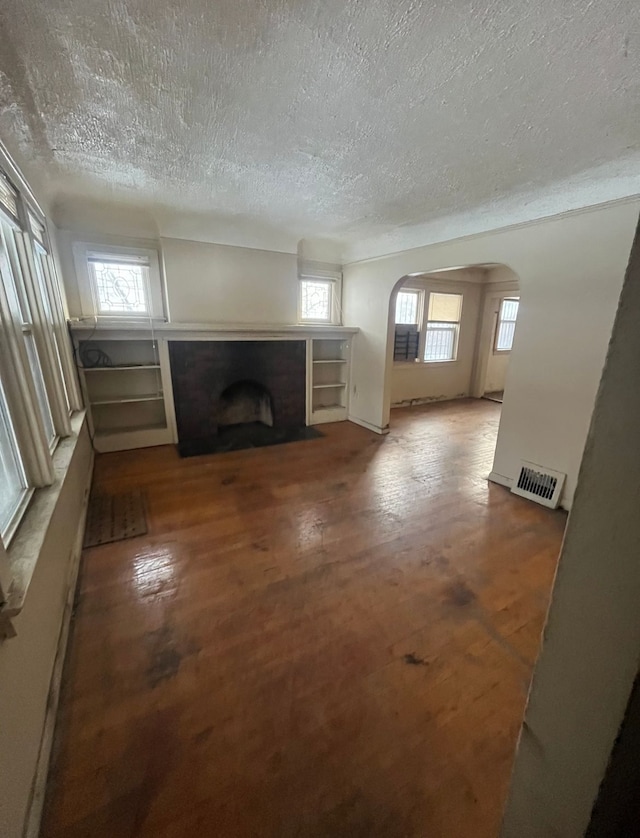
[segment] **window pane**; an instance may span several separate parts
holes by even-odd
[[[416,325],[418,322],[418,306],[419,292],[406,292],[400,291],[397,296],[396,303],[395,323],[399,325]]]
[[[0,534],[4,533],[18,506],[25,490],[25,478],[17,454],[17,445],[12,430],[7,410],[3,391],[0,385]]]
[[[56,337],[56,323],[53,310],[52,302],[50,298],[49,289],[44,274],[44,270],[41,259],[46,256],[46,252],[36,245],[36,251],[34,255],[34,261],[37,281],[47,324],[49,328],[49,332],[57,366],[60,372],[60,380],[63,386],[65,401],[65,406],[68,412],[70,408],[69,394],[66,381],[64,375],[60,351]]]
[[[0,172],[0,206],[16,221],[18,217],[17,200],[17,192],[3,172]]]
[[[48,442],[50,443],[54,440],[56,435],[44,381],[33,334],[25,333],[24,338],[30,367],[36,391],[36,394]]]
[[[504,351],[512,349],[513,341],[515,330],[515,322],[506,321],[508,322],[501,322],[499,325],[496,344],[496,349]]]
[[[312,320],[324,320],[329,321],[331,318],[331,281],[301,280],[301,318]]]
[[[33,235],[37,242],[46,250],[46,238],[44,225],[35,217],[30,210],[28,214],[29,225]]]
[[[502,307],[501,320],[510,320],[515,321],[517,318],[519,303],[518,299],[504,299],[502,303]]]
[[[519,305],[519,299],[504,299],[501,305],[498,325],[496,337],[496,350],[501,351],[510,351],[512,348]]]
[[[424,361],[446,361],[455,359],[456,339],[458,326],[443,322],[427,323],[425,351]]]
[[[446,293],[431,293],[429,297],[428,321],[453,322],[459,322],[460,318],[462,303],[462,295]]]
[[[132,262],[119,262],[90,258],[89,267],[92,274],[97,303],[98,313],[107,314],[113,313],[144,314],[148,312],[147,296],[146,294],[148,266]]]

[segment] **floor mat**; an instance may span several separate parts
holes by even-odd
[[[85,548],[127,539],[146,534],[147,530],[144,496],[140,490],[113,495],[101,494],[92,495],[89,502],[83,547]]]

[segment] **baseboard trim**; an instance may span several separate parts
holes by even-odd
[[[85,487],[77,534],[72,550],[68,581],[68,590],[51,678],[47,703],[47,707],[29,805],[22,838],[38,838],[40,834],[49,768],[53,745],[60,692],[78,578],[93,469],[94,458],[92,454],[87,483]]]
[[[391,409],[408,408],[416,406],[422,406],[444,402],[472,398],[476,398],[467,393],[463,393],[450,396],[424,397],[409,399],[391,403]]]
[[[374,432],[381,435],[385,435],[389,433],[389,427],[388,425],[384,427],[378,426],[361,419],[357,418],[353,416],[349,415],[347,420]]]
[[[488,476],[488,480],[502,486],[509,488],[513,485],[513,479],[502,475],[494,471],[492,471]]]

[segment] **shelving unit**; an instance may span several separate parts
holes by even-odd
[[[311,340],[311,399],[310,424],[344,421],[347,417],[348,399],[348,382],[350,351],[350,342],[343,339],[322,338]]]
[[[149,339],[114,339],[101,335],[98,340],[80,338],[75,345],[80,364],[81,380],[86,402],[90,409],[90,425],[96,449],[102,452],[165,444],[172,441],[172,434],[167,422],[161,370],[156,341]]]
[[[358,330],[340,326],[251,326],[232,324],[155,323],[149,325],[139,322],[84,322],[73,319],[70,324],[93,444],[97,451],[107,452],[178,443],[178,438],[169,352],[171,340],[304,340],[306,344],[306,421],[308,425],[344,421],[348,417],[352,341]]]

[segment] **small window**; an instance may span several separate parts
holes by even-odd
[[[396,325],[418,325],[419,321],[419,316],[418,312],[420,295],[420,291],[399,291],[396,300],[396,308],[395,321]]]
[[[73,244],[73,250],[80,301],[80,308],[82,316],[120,319],[149,318],[164,320],[166,316],[164,293],[158,253],[155,249],[78,241]]]
[[[300,279],[300,319],[304,321],[332,322],[332,312],[334,304],[333,297],[333,290],[334,282],[330,280],[314,279]]]
[[[429,299],[424,358],[425,362],[432,362],[451,361],[456,359],[463,295],[446,293],[430,293]]]
[[[149,261],[141,257],[133,257],[129,259],[115,259],[101,254],[90,254],[88,258],[89,273],[95,298],[97,313],[103,315],[144,315],[149,313]]]
[[[496,330],[495,347],[495,352],[501,352],[510,351],[512,348],[519,306],[519,298],[504,298],[501,303]]]
[[[423,305],[423,292],[414,290],[398,291],[396,299],[395,322],[394,357],[395,362],[417,361],[419,352],[419,334],[420,312]]]

